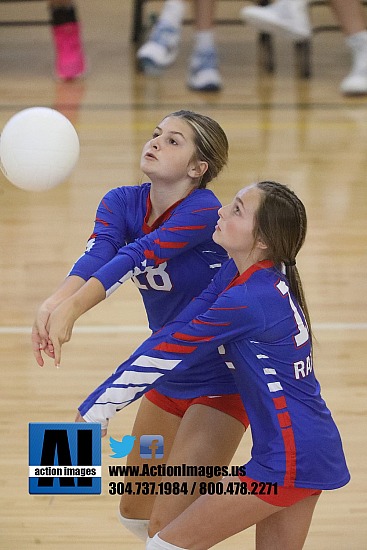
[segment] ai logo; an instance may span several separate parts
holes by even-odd
[[[29,494],[101,494],[101,424],[83,423],[29,423]]]

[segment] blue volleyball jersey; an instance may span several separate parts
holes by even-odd
[[[191,303],[179,317],[143,343],[132,356],[119,367],[116,372],[88,397],[78,410],[87,421],[100,422],[106,427],[106,420],[154,386],[159,390],[161,381],[183,370],[189,380],[195,370],[207,369],[211,358],[222,357],[228,369],[234,376],[251,424],[253,446],[250,460],[246,465],[246,472],[249,477],[260,481],[278,483],[287,487],[302,487],[320,489],[333,489],[345,485],[350,478],[344,457],[340,435],[320,392],[320,386],[315,376],[308,330],[302,311],[291,293],[285,276],[269,261],[260,262],[238,277],[234,262],[230,259],[216,276],[207,290]],[[219,382],[216,394],[222,394]]]
[[[174,204],[150,227],[147,223],[151,212],[150,191],[151,184],[147,183],[137,186],[120,187],[107,192],[97,210],[94,230],[88,241],[85,252],[74,265],[69,274],[78,276],[87,281],[92,275],[101,281],[108,296],[130,278],[140,291],[146,311],[150,329],[154,332],[176,317],[179,312],[206,287],[228,256],[222,247],[213,242],[212,235],[217,222],[220,203],[214,194],[209,189],[194,189],[185,199]],[[213,387],[206,377],[203,381],[198,370],[193,381],[188,382],[185,374],[176,376],[162,385],[160,391],[171,397],[180,397],[182,384],[191,391],[191,397],[202,396]],[[236,393],[237,389],[232,376],[221,368],[222,359],[218,358],[212,376],[221,380],[224,394]]]

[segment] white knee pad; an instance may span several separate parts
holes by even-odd
[[[136,519],[126,518],[120,514],[120,510],[118,510],[118,517],[123,526],[127,529],[137,537],[144,542],[148,539],[148,530],[149,520],[145,519]]]
[[[185,549],[164,541],[159,537],[159,533],[158,533],[152,538],[148,538],[146,545],[146,550],[185,550]]]

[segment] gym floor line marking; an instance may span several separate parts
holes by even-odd
[[[127,334],[144,334],[149,335],[150,331],[146,326],[142,325],[84,325],[74,328],[73,332],[81,334],[112,334],[116,333]],[[367,322],[363,323],[349,323],[313,323],[312,325],[313,331],[343,331],[348,330],[363,331],[367,331]],[[31,327],[27,326],[0,326],[0,334],[31,334]]]
[[[206,108],[215,111],[290,111],[323,111],[327,110],[348,112],[351,109],[365,110],[365,103],[357,99],[347,105],[343,102],[304,102],[300,101],[278,102],[251,102],[237,103],[233,102],[214,104],[209,102],[199,103],[194,101],[190,102],[189,106],[192,110],[196,110]],[[79,104],[70,102],[60,103],[55,107],[55,102],[49,105],[45,104],[44,107],[57,108],[60,112],[64,109],[72,109],[85,112],[103,112],[114,111],[121,112],[140,111],[144,112],[159,111],[171,111],[176,110],[181,106],[181,102],[166,102],[135,102],[103,104],[97,103],[83,103]],[[3,104],[0,105],[0,112],[14,111],[15,112],[27,108],[29,104]]]

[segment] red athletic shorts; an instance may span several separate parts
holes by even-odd
[[[144,395],[150,401],[165,411],[180,417],[182,418],[190,406],[197,404],[201,404],[221,411],[239,420],[244,426],[247,429],[249,422],[245,409],[239,394],[231,394],[211,397],[205,396],[189,399],[179,399],[166,396],[160,393],[153,388]]]
[[[247,483],[247,488],[250,495],[252,490],[255,495],[260,499],[275,506],[284,507],[288,507],[312,495],[320,495],[322,491],[314,489],[290,487],[286,487],[275,484],[276,490],[274,485],[269,487],[269,492],[272,494],[259,494],[259,487],[261,486],[260,482],[246,476],[239,475],[240,480]]]

